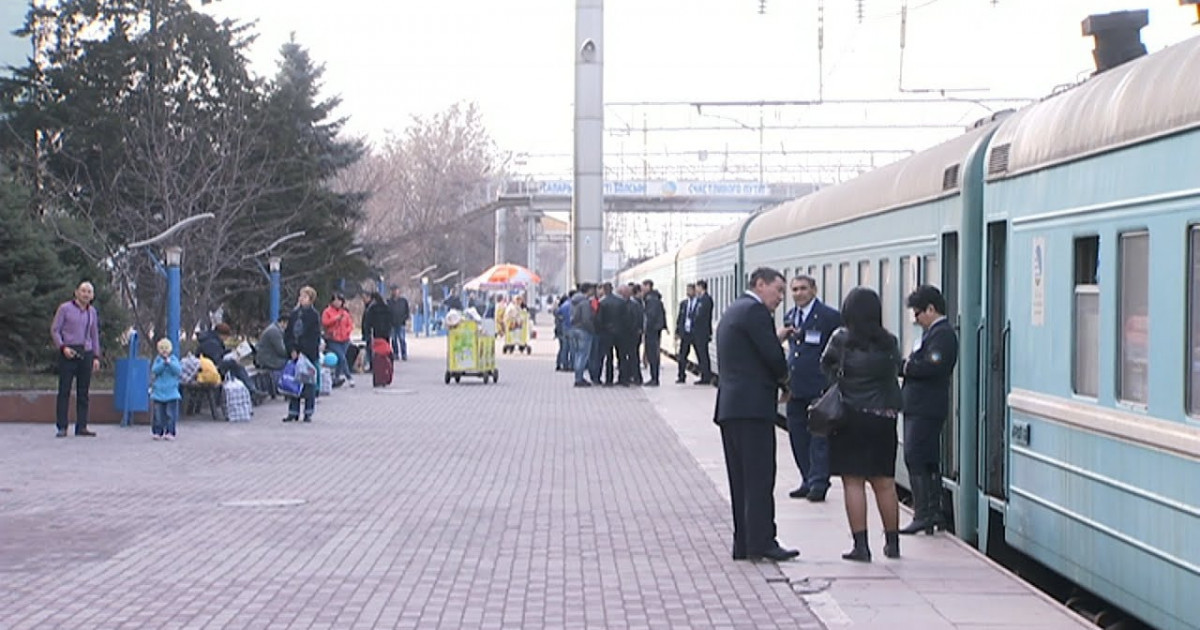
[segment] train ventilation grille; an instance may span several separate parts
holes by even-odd
[[[942,186],[942,191],[952,190],[958,187],[958,183],[960,171],[960,164],[954,164],[944,170]]]
[[[1008,170],[1011,142],[996,146],[990,153],[988,164],[988,174],[991,175],[1003,173]]]

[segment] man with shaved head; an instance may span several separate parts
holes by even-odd
[[[76,386],[76,406],[75,435],[89,437],[96,435],[87,429],[90,384],[93,371],[98,370],[101,353],[99,331],[100,325],[98,313],[92,303],[94,299],[94,286],[88,282],[83,282],[76,288],[73,300],[62,303],[58,308],[51,328],[51,336],[59,355],[58,364],[59,383],[56,410],[57,437],[62,438],[67,435],[70,392],[73,381]]]

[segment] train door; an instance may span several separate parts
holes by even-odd
[[[1002,221],[989,224],[987,228],[985,305],[984,349],[980,352],[983,378],[981,403],[984,414],[981,433],[982,457],[981,485],[986,495],[1000,499],[1006,498],[1006,451],[1008,374],[1007,348],[1010,331],[1006,307],[1007,257],[1007,223]]]
[[[958,277],[959,273],[958,234],[953,232],[942,234],[940,278],[930,275],[927,281],[939,283],[947,305],[947,319],[954,324],[956,333],[961,341],[963,337],[959,309]],[[960,361],[952,380],[951,416],[948,420],[947,430],[943,433],[942,458],[944,476],[957,481],[959,476],[958,441],[960,431],[959,424],[959,392],[960,372],[965,368]]]

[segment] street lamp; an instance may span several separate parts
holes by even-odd
[[[281,276],[281,256],[271,256],[268,260],[269,270],[264,273],[269,281],[269,321],[273,323],[278,320],[280,308]],[[262,271],[262,265],[257,259],[263,255],[270,254],[273,249],[286,242],[306,235],[306,231],[301,230],[282,236],[264,248],[254,253],[243,256],[243,260],[247,258],[253,258]]]
[[[182,250],[181,246],[174,245],[166,248],[167,301],[167,336],[173,344],[173,353],[177,358],[180,354],[179,345],[179,337],[181,326],[181,276],[180,269]],[[214,213],[202,213],[183,219],[154,237],[126,245],[126,250],[130,250],[152,246],[168,239],[190,225],[215,217]]]

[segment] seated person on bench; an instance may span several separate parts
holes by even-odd
[[[289,317],[288,313],[281,313],[277,321],[269,325],[261,335],[255,348],[255,363],[257,367],[270,373],[272,382],[276,380],[290,359],[284,340],[284,333]]]
[[[213,361],[217,366],[222,378],[229,372],[245,385],[254,399],[261,399],[264,395],[259,392],[246,370],[238,361],[231,356],[227,358],[229,352],[226,348],[225,342],[232,334],[230,327],[224,323],[220,323],[212,330],[203,332],[198,335],[199,353]]]

